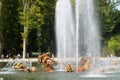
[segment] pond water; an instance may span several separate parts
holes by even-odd
[[[99,74],[92,72],[78,72],[80,73],[76,72],[66,73],[62,71],[55,71],[52,73],[46,72],[41,69],[41,65],[37,64],[38,63],[33,63],[33,66],[36,66],[38,70],[37,72],[32,73],[20,71],[8,72],[9,73],[0,72],[0,78],[4,78],[3,79],[4,80],[120,80],[120,73],[119,71],[113,72],[108,72],[100,74]],[[2,70],[2,67],[6,64],[4,63],[0,63],[0,66]],[[1,79],[0,79],[1,80],[3,80]]]

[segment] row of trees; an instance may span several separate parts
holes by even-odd
[[[0,0],[0,46],[1,54],[3,49],[15,49],[19,52],[20,52],[24,53],[23,58],[25,58],[25,53],[29,51],[34,51],[45,52],[49,50],[53,51],[54,53],[56,49],[55,45],[55,32],[54,28],[55,22],[55,5],[57,0]],[[111,53],[115,53],[119,56],[120,55],[116,53],[120,50],[120,26],[119,27],[120,21],[120,11],[116,9],[116,5],[117,7],[120,3],[119,0],[115,2],[114,0],[97,0],[97,7],[95,7],[99,10],[100,22],[101,33],[101,38],[103,45],[103,56],[109,55],[107,54]],[[71,1],[74,5],[75,0],[72,0]]]
[[[25,58],[25,53],[29,51],[35,51],[40,50],[38,51],[44,52],[51,48],[51,47],[55,45],[53,45],[55,41],[54,40],[54,19],[55,5],[56,1],[54,0],[0,0],[1,5],[0,10],[0,30],[1,34],[0,38],[1,46],[1,52],[4,48],[6,50],[11,49],[15,49],[18,51],[16,52],[21,52],[23,49],[23,58]]]
[[[100,14],[100,20],[101,24],[100,22],[101,34],[102,32],[101,36],[103,44],[103,55],[105,56],[111,54],[118,56],[120,56],[119,52],[120,48],[120,39],[116,38],[117,37],[119,36],[120,32],[120,24],[119,26],[120,22],[120,10],[116,9],[116,7],[120,5],[120,1],[118,0],[99,0],[98,2],[99,14],[100,12],[99,16]]]

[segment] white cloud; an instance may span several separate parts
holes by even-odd
[[[119,10],[120,10],[120,5],[115,8]]]

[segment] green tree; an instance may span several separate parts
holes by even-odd
[[[56,0],[42,0],[43,4],[44,3],[41,7],[41,10],[44,17],[43,20],[44,18],[44,23],[41,27],[41,30],[37,33],[39,34],[38,37],[39,50],[42,52],[50,51],[52,51],[50,50],[55,51],[55,44],[56,46],[55,41],[55,32],[54,27],[55,23],[54,19],[55,21],[55,10]]]
[[[0,0],[0,55],[2,52],[1,53],[2,49],[2,42],[1,39],[2,41],[1,29],[2,25],[1,24],[1,12],[2,0]]]
[[[25,58],[26,48],[27,38],[30,30],[34,28],[36,28],[40,29],[41,24],[43,24],[43,17],[40,10],[41,10],[40,7],[41,4],[42,6],[42,2],[39,0],[20,0],[18,1],[22,2],[19,8],[19,12],[20,16],[19,15],[20,19],[20,21],[21,25],[24,27],[24,30],[22,34],[23,40],[23,58]]]
[[[120,21],[120,17],[119,19],[120,15],[118,14],[120,14],[118,10],[117,11],[116,7],[118,4],[118,2],[114,2],[113,0],[98,0],[98,6],[100,18],[100,23],[101,21],[100,26],[102,33],[101,37],[102,37],[103,48],[104,48],[106,49],[102,49],[104,50],[114,52],[113,49],[110,48],[108,46],[108,42],[110,39],[112,37],[118,34],[119,34],[120,30],[119,32],[120,27],[118,26]],[[105,50],[107,49],[111,49],[112,50]],[[109,48],[105,48],[107,47]]]
[[[21,34],[20,36],[21,28],[18,26],[20,26],[18,22],[18,14],[17,9],[18,5],[18,1],[14,0],[1,0],[2,2],[1,11],[0,15],[1,13],[1,19],[0,23],[1,27],[0,26],[1,32],[0,33],[2,34],[0,34],[2,38],[2,47],[7,49],[16,48],[14,49],[18,49],[21,47],[19,46],[21,42]]]
[[[108,42],[108,47],[112,49],[116,52],[116,56],[120,56],[120,54],[117,52],[120,52],[120,34],[118,35],[116,35],[110,38],[110,40]]]
[[[101,25],[101,29],[104,36],[107,32],[110,32],[114,29],[115,25],[115,19],[114,21],[115,17],[115,16],[114,12],[115,14],[113,5],[109,5],[112,3],[107,0],[99,0],[98,3],[99,8],[98,6],[99,10],[100,17]]]

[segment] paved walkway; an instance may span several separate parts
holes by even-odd
[[[120,60],[120,57],[116,57],[110,58],[104,57],[106,58],[102,57],[104,58],[100,58],[101,60],[110,59],[117,61]],[[37,62],[37,58],[30,58],[22,59],[21,57],[21,60],[28,61],[29,61],[29,60],[33,62]],[[0,59],[0,62],[8,62],[14,60],[12,59],[2,59],[4,60]],[[53,58],[56,60],[57,60],[57,58]],[[72,60],[73,60],[73,59],[72,58]]]
[[[21,57],[21,60],[28,61],[29,60],[33,62],[37,62],[37,58],[32,58],[22,59]],[[14,60],[12,59],[0,59],[0,62],[8,62]]]

